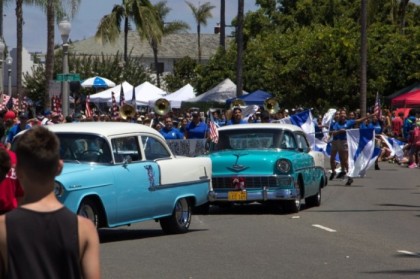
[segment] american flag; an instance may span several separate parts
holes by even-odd
[[[124,92],[122,83],[121,85],[120,98],[120,106],[123,106],[125,102]]]
[[[135,86],[133,86],[133,92],[132,96],[131,105],[135,107],[136,109],[136,97]]]
[[[215,122],[211,120],[209,123],[209,136],[212,142],[217,143],[218,143],[219,137],[218,128]]]
[[[111,116],[115,121],[118,118],[119,114],[119,112],[115,97],[115,93],[113,91],[112,93],[112,109]]]
[[[60,114],[61,114],[62,110],[61,105],[61,101],[59,97],[55,96],[53,96],[51,101],[52,107],[52,111],[57,113]]]
[[[379,95],[377,91],[375,102],[374,109],[374,115],[375,113],[378,117],[378,119],[381,119],[382,113],[381,109],[381,105]]]
[[[14,109],[12,110],[18,111],[19,102],[17,98],[12,98],[10,101],[10,96],[6,95],[8,94],[3,94],[1,95],[0,95],[2,98],[0,101],[0,110],[6,109],[9,110]]]
[[[92,111],[90,107],[90,97],[88,94],[86,98],[85,109],[85,116],[89,118],[93,117],[92,116]]]

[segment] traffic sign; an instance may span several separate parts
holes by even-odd
[[[80,81],[80,75],[78,74],[57,74],[56,79],[56,81],[60,82],[69,81]]]

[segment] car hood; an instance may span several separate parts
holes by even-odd
[[[82,163],[79,163],[65,162],[64,165],[61,175],[66,175],[76,173],[86,172],[90,172],[94,170],[97,170],[109,167],[109,166],[104,165],[100,164]]]
[[[295,151],[280,150],[272,149],[265,150],[233,150],[216,152],[209,155],[212,161],[213,174],[216,176],[239,174],[244,175],[249,174],[256,175],[260,174],[265,175],[274,173],[275,163],[278,159],[283,158],[291,159],[297,155]]]

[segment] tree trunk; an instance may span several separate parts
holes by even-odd
[[[201,31],[201,26],[199,23],[197,26],[198,45],[198,62],[200,65],[201,61],[201,36],[200,29]]]
[[[22,89],[22,59],[23,37],[23,12],[22,8],[23,4],[23,0],[16,0],[16,9],[17,31],[17,42],[16,63],[16,89],[17,97],[19,97],[21,101],[22,99],[21,93]]]
[[[46,57],[45,80],[45,87],[44,104],[44,108],[47,109],[51,108],[49,93],[49,89],[50,82],[54,79],[53,75],[54,65],[54,35],[55,25],[54,27],[55,19],[55,11],[54,7],[53,0],[48,0],[47,9],[47,52]]]
[[[125,17],[124,26],[124,62],[127,63],[128,59],[128,36],[129,26],[128,17]]]
[[[237,64],[236,81],[237,89],[236,96],[238,97],[242,96],[243,86],[243,76],[242,78],[243,72],[243,32],[244,10],[244,0],[238,0],[237,30]]]
[[[220,45],[225,51],[225,29],[226,25],[225,18],[225,0],[221,0],[220,13]]]
[[[366,0],[361,0],[361,33],[360,62],[360,108],[361,116],[366,116],[367,81],[367,9]]]
[[[160,87],[160,75],[159,70],[158,53],[158,45],[156,40],[152,40],[152,48],[154,57],[154,61],[156,76],[157,87],[161,88]]]

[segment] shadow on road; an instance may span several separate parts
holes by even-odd
[[[150,229],[138,230],[140,229],[99,229],[98,231],[100,243],[119,242],[119,241],[136,240],[156,237],[169,236],[159,229],[152,230]],[[204,231],[199,229],[191,230],[191,228],[187,233],[191,233],[199,231]]]
[[[271,205],[255,203],[250,204],[228,204],[220,206],[216,205],[211,205],[209,212],[210,215],[290,215],[290,213],[284,212],[280,205]],[[305,210],[305,204],[301,204],[301,210]]]

